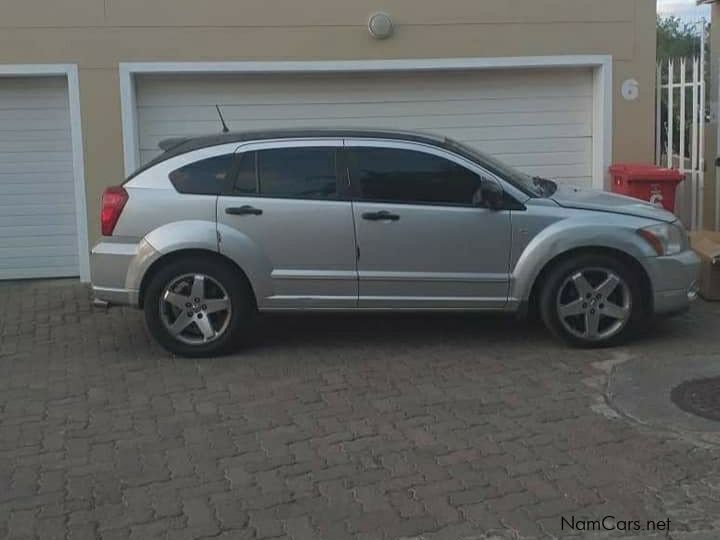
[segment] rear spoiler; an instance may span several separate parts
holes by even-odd
[[[188,141],[190,139],[181,137],[179,138],[170,138],[162,140],[158,143],[159,148],[165,152],[169,151],[178,146]]]

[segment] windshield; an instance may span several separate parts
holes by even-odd
[[[534,177],[520,171],[506,164],[499,160],[465,144],[452,140],[448,139],[447,142],[451,148],[460,153],[484,166],[488,169],[513,185],[531,197],[538,198],[548,197],[556,189],[548,185],[548,183],[555,187],[554,182],[538,177]]]

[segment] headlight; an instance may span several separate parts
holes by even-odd
[[[640,229],[636,232],[647,241],[659,256],[672,255],[682,252],[688,248],[688,237],[685,229],[681,226],[674,224],[669,224],[663,223]]]

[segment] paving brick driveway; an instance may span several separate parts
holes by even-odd
[[[671,519],[674,538],[719,538],[711,529],[720,528],[720,451],[613,416],[602,399],[604,367],[631,357],[642,362],[669,355],[720,354],[720,307],[700,303],[690,315],[657,326],[656,336],[620,350],[579,352],[556,346],[541,330],[506,319],[474,316],[359,316],[275,317],[262,323],[251,347],[237,356],[199,361],[172,358],[152,343],[145,332],[139,311],[116,308],[106,311],[90,307],[88,289],[73,282],[1,283],[0,289],[0,538],[227,538],[360,539],[422,537],[430,540],[476,538],[493,531],[502,538],[563,536],[560,515],[597,519],[609,514],[627,520]],[[620,532],[619,536],[644,536],[639,532]],[[687,531],[704,531],[708,536],[687,535]]]

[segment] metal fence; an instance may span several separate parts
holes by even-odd
[[[656,165],[677,169],[686,174],[687,179],[678,189],[678,213],[688,227],[694,230],[702,227],[703,219],[703,203],[705,191],[705,157],[704,153],[706,94],[705,63],[704,53],[698,57],[674,59],[658,65],[657,71],[656,126]]]

